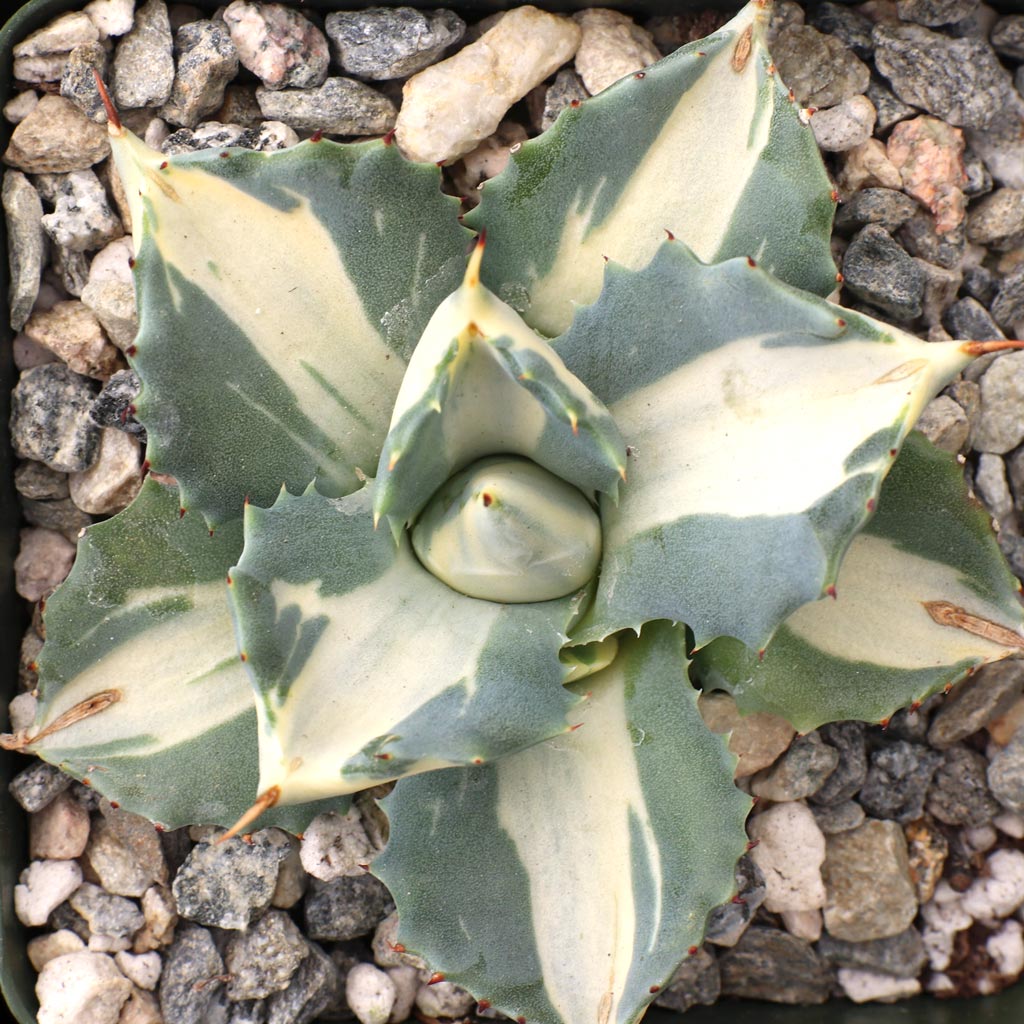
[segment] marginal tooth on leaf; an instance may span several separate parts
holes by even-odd
[[[470,289],[476,288],[480,281],[480,268],[486,243],[486,229],[482,229],[477,239],[469,258],[463,282],[463,286]]]
[[[216,841],[217,846],[240,834],[246,827],[254,822],[266,811],[276,805],[280,798],[281,791],[279,786],[274,785],[258,796],[256,802],[222,835]]]
[[[395,467],[401,457],[401,452],[393,452],[390,457],[388,463],[387,467],[389,472],[394,470]]]
[[[579,436],[578,418],[575,412],[571,410],[568,411],[568,416],[572,431],[574,436]]]
[[[1024,349],[1024,340],[1003,340],[974,341],[964,342],[960,347],[963,352],[972,356],[978,356],[995,352]]]
[[[118,138],[124,134],[124,130],[115,107],[98,70],[93,68],[93,76],[108,119],[108,133]]]

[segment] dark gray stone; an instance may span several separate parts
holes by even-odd
[[[853,194],[850,199],[838,207],[835,223],[837,228],[848,229],[856,229],[868,224],[877,224],[889,231],[893,231],[909,219],[919,208],[918,204],[911,198],[903,193],[892,189],[882,188],[867,188]]]
[[[578,74],[570,68],[564,68],[557,73],[554,81],[545,93],[543,110],[541,114],[540,127],[543,132],[553,125],[562,111],[574,102],[581,102],[590,96]]]
[[[772,766],[757,773],[751,780],[751,792],[756,796],[778,802],[804,799],[816,792],[831,775],[839,761],[838,751],[823,742],[816,731],[803,736],[797,736],[788,748]]]
[[[262,999],[229,1003],[227,1019],[227,1024],[266,1024],[268,1012],[267,1002]]]
[[[69,930],[79,937],[87,945],[91,934],[88,922],[70,906],[68,902],[64,901],[53,910],[47,920],[47,929],[51,931]]]
[[[864,809],[855,800],[847,800],[840,803],[829,805],[810,804],[810,807],[823,834],[830,835],[852,830],[857,827],[864,821],[865,815]]]
[[[1001,551],[1006,559],[1012,573],[1020,580],[1024,581],[1024,537],[1011,534],[1006,531],[1002,531],[998,535],[997,540]],[[1022,503],[1018,497],[1017,504],[1019,510]]]
[[[1024,813],[1024,729],[1018,729],[1008,744],[993,757],[987,769],[987,780],[992,794],[1003,807],[1015,813]]]
[[[951,24],[960,21],[973,13],[981,0],[897,0],[896,9],[898,16],[903,20],[931,27]]]
[[[107,50],[99,43],[90,43],[76,47],[71,51],[60,80],[60,94],[71,101],[92,121],[105,124],[107,119],[105,108],[95,81],[94,72],[99,72],[101,78],[106,79],[107,63]]]
[[[859,942],[841,940],[825,933],[817,944],[817,950],[824,960],[835,966],[865,970],[900,977],[917,977],[928,958],[921,935],[914,927],[909,927],[904,931],[889,937]]]
[[[20,771],[11,781],[8,787],[11,794],[21,807],[28,813],[35,813],[43,809],[58,795],[66,790],[74,780],[49,763],[39,761]]]
[[[1024,318],[1024,263],[1003,279],[992,302],[991,313],[996,322],[1008,330],[1012,331],[1013,325]]]
[[[875,130],[876,134],[881,134],[887,131],[897,123],[913,116],[919,112],[917,108],[906,104],[896,96],[888,86],[873,78],[869,84],[865,93],[874,105],[876,109],[876,121]]]
[[[415,73],[440,60],[446,49],[459,41],[465,33],[465,22],[451,10],[420,11],[407,7],[390,8],[372,7],[361,11],[340,11],[327,14],[325,28],[336,61],[346,73],[370,80],[384,80],[404,77]]]
[[[720,946],[732,946],[737,942],[750,923],[766,896],[765,880],[760,870],[748,854],[744,854],[737,863],[734,875],[738,900],[727,902],[713,909],[709,914],[705,934],[705,940]]]
[[[886,733],[886,739],[891,740],[901,739],[913,743],[925,743],[930,720],[930,714],[934,707],[934,700],[930,697],[924,704],[912,711],[908,709],[901,709],[892,715]],[[956,404],[961,404],[951,390],[947,393]]]
[[[968,149],[964,151],[963,159],[964,173],[966,180],[961,187],[964,194],[970,198],[975,198],[991,192],[993,188],[993,180],[984,161],[972,150]]]
[[[54,530],[70,535],[76,535],[78,531],[92,523],[92,517],[79,509],[70,498],[51,500],[39,500],[20,498],[20,504],[24,517],[31,525]]]
[[[1000,251],[1012,250],[1024,243],[1024,189],[1000,188],[980,201],[972,204],[968,216],[967,236],[969,241]]]
[[[87,415],[100,386],[97,382],[74,372],[62,363],[50,363],[29,369],[22,374],[13,394],[11,421],[12,443],[17,456],[38,461],[59,472],[74,472],[88,469],[98,455],[99,429]]]
[[[180,915],[204,925],[228,929],[245,929],[269,908],[276,884],[280,865],[290,848],[268,829],[252,834],[250,842],[234,839],[218,844],[214,835],[193,848],[174,880],[172,888]]]
[[[941,234],[936,231],[935,218],[926,210],[918,210],[898,231],[899,241],[910,254],[937,266],[949,269],[958,269],[963,261],[966,244],[965,228],[962,223],[954,228]]]
[[[748,929],[736,946],[724,952],[719,959],[722,995],[789,1004],[820,1004],[828,999],[831,987],[831,976],[827,967],[809,944],[785,932],[756,925]]]
[[[227,989],[228,998],[233,1001],[262,999],[286,987],[302,961],[309,953],[309,946],[289,916],[281,910],[270,910],[249,929],[235,934],[228,939],[224,952],[224,959],[227,972],[231,977]]]
[[[206,122],[195,129],[182,128],[170,134],[160,145],[160,151],[167,155],[175,155],[209,149],[225,149],[231,147],[254,149],[258,133],[258,129],[244,129],[239,125],[214,122]]]
[[[718,1000],[721,990],[721,981],[717,961],[709,951],[700,948],[697,953],[684,959],[675,972],[670,982],[659,993],[654,1002],[655,1006],[680,1012],[684,1012],[696,1005],[712,1005]]]
[[[999,286],[999,278],[990,270],[981,266],[977,267],[965,268],[964,273],[963,290],[966,295],[975,299],[983,306],[988,307],[994,298]]]
[[[925,273],[881,226],[871,224],[861,229],[852,239],[844,254],[842,269],[845,287],[853,294],[900,321],[912,320],[921,315],[925,284]]]
[[[953,339],[962,340],[984,340],[997,339],[1005,337],[988,311],[976,298],[966,297],[951,304],[944,312],[942,323]]]
[[[1010,14],[999,19],[993,27],[989,38],[994,49],[1000,54],[1016,60],[1024,60],[1024,14]]]
[[[957,687],[934,717],[928,735],[928,741],[934,747],[941,749],[966,738],[1009,710],[1024,690],[1024,661],[1013,659],[985,665]]]
[[[167,101],[173,84],[175,71],[173,55],[173,44],[167,7],[163,0],[148,0],[135,9],[133,29],[118,42],[112,64],[110,87],[114,102],[119,110],[159,106]]]
[[[931,780],[942,761],[942,755],[921,745],[898,740],[872,752],[866,778],[858,799],[865,811],[876,818],[891,819],[904,824],[921,816]]]
[[[206,116],[217,110],[223,104],[226,85],[237,75],[239,65],[237,49],[223,23],[201,20],[182,25],[175,34],[175,50],[177,55],[176,74],[169,97],[159,112],[161,117],[170,124],[194,127]]]
[[[53,470],[44,464],[29,459],[20,463],[15,472],[15,486],[19,494],[25,498],[38,501],[58,500],[69,496],[68,475]]]
[[[352,877],[343,877],[326,882],[313,878],[306,896],[304,908],[308,937],[320,941],[343,941],[360,937],[370,933],[391,910],[391,896],[381,882],[370,874]]]
[[[1003,67],[987,42],[974,38],[953,39],[919,25],[882,23],[874,27],[875,62],[878,69],[888,80],[899,98],[953,125],[976,128],[987,128],[1011,101],[1013,89],[1011,74]]]
[[[109,937],[115,939],[130,939],[145,923],[144,915],[135,902],[124,897],[110,894],[97,885],[84,882],[67,900],[71,907],[86,920],[93,935]]]
[[[114,373],[104,385],[90,411],[90,418],[100,427],[113,427],[146,441],[146,429],[133,417],[134,402],[141,388],[141,382],[134,370],[124,370]]]
[[[316,131],[345,136],[360,136],[384,134],[394,127],[397,109],[392,101],[379,92],[361,82],[341,77],[331,77],[316,89],[304,89],[272,90],[261,86],[256,92],[257,100],[265,117],[282,122],[297,130]]]
[[[56,243],[51,243],[51,257],[52,269],[67,292],[74,297],[80,297],[88,279],[89,260],[85,253],[81,251],[76,251]]]
[[[47,237],[42,226],[43,207],[39,194],[22,171],[10,169],[3,174],[2,202],[7,224],[7,250],[10,269],[9,300],[9,321],[13,330],[19,331],[28,319],[37,297],[42,273],[46,261]]]
[[[865,781],[867,770],[867,757],[865,741],[865,727],[863,722],[849,721],[825,724],[817,731],[825,743],[837,750],[839,754],[837,766],[811,798],[814,804],[833,805],[847,801],[857,793]]]
[[[867,60],[872,54],[874,47],[872,36],[873,23],[865,16],[845,5],[830,2],[820,4],[813,12],[810,19],[810,24],[822,33],[836,37],[858,57]]]
[[[329,956],[314,943],[309,943],[309,952],[286,988],[271,995],[267,1001],[268,1012],[266,1024],[309,1024],[322,1015],[334,1017],[347,1016],[343,980],[337,967]]]
[[[987,763],[982,754],[958,744],[946,750],[941,764],[935,773],[928,794],[927,809],[935,818],[947,824],[974,827],[988,824],[1002,809],[989,790],[986,778]]]
[[[162,970],[159,987],[159,1000],[162,1017],[167,1024],[204,1024],[211,1019],[210,1013],[218,999],[222,985],[221,977],[224,973],[224,964],[211,934],[207,929],[183,922],[176,928],[174,940],[167,953]]]
[[[792,89],[798,102],[803,106],[828,107],[836,105],[853,96],[864,93],[870,81],[870,72],[866,65],[857,57],[836,37],[824,34],[809,25],[793,25],[780,33],[772,49],[773,58],[783,81]]]

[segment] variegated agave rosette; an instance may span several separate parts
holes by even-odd
[[[521,147],[466,221],[480,236],[474,250],[435,167],[408,163],[389,140],[343,145],[313,139],[281,153],[203,152],[165,159],[116,126],[113,152],[132,205],[141,332],[129,355],[144,384],[137,410],[149,433],[148,462],[177,486],[150,478],[129,510],[86,531],[72,576],[48,603],[39,720],[21,744],[165,826],[233,822],[256,801],[262,822],[301,831],[314,814],[382,781],[401,780],[385,801],[391,842],[373,866],[398,902],[401,944],[480,999],[514,1017],[544,1024],[634,1021],[702,933],[708,911],[731,896],[750,800],[732,785],[734,759],[698,715],[693,681],[732,692],[742,710],[774,710],[804,730],[838,718],[878,719],[1021,647],[1021,603],[982,512],[968,501],[956,462],[909,432],[925,403],[987,345],[927,342],[825,301],[837,278],[828,250],[833,197],[810,132],[775,73],[761,37],[768,10],[755,1],[721,30],[564,113],[551,131]]]

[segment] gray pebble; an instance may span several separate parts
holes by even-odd
[[[1024,508],[1024,446],[1006,455],[1006,462],[1009,481],[1018,510]]]
[[[991,312],[995,320],[1006,329],[1012,330],[1014,324],[1024,318],[1024,263],[1002,279],[991,305]]]
[[[876,67],[889,81],[896,95],[909,104],[919,107],[952,125],[979,128],[987,128],[1009,102],[1013,89],[1011,75],[1000,63],[991,47],[984,41],[976,39],[953,39],[919,25],[880,23],[874,29]]]
[[[1024,188],[1024,140],[1020,128],[1021,121],[1024,116],[1024,99],[1016,89],[1011,89],[1008,101],[985,129],[968,129],[965,133],[968,144],[984,162],[993,179],[1000,184],[1019,189]]]
[[[981,0],[897,0],[896,11],[900,19],[931,27],[946,25],[961,21],[973,13]]]
[[[21,807],[28,813],[35,813],[43,809],[58,795],[67,789],[74,780],[52,765],[39,761],[20,771],[11,781],[8,787],[11,794]]]
[[[670,981],[659,993],[654,1002],[655,1006],[679,1012],[684,1012],[696,1005],[713,1005],[718,999],[721,992],[721,979],[716,959],[708,950],[700,949],[697,953],[684,959],[675,972]]]
[[[855,193],[838,208],[835,223],[837,228],[848,229],[856,229],[868,224],[877,224],[891,232],[901,226],[919,209],[918,205],[912,198],[897,190],[877,187],[879,188],[866,188]]]
[[[925,324],[929,327],[939,326],[944,313],[957,297],[962,281],[962,272],[958,269],[947,269],[918,258],[916,260],[925,277],[925,286],[922,304],[922,311]]]
[[[370,874],[358,876],[343,877],[327,882],[312,878],[304,903],[307,935],[314,940],[344,941],[366,935],[372,931],[391,909],[390,895],[381,882]]]
[[[744,854],[737,863],[734,875],[738,901],[729,901],[713,909],[708,917],[704,940],[717,945],[729,947],[734,946],[748,926],[765,899],[766,887],[763,874],[748,854]]]
[[[919,209],[898,231],[898,239],[908,253],[934,265],[950,269],[958,269],[963,261],[966,244],[965,229],[963,223],[950,230],[940,234],[936,231],[935,218],[927,211]]]
[[[912,320],[921,315],[925,284],[925,273],[882,227],[870,223],[854,236],[844,254],[842,270],[846,287],[853,294],[900,321]]]
[[[72,296],[79,297],[87,284],[89,261],[84,252],[70,249],[58,244],[51,244],[51,256],[52,268],[66,291]]]
[[[942,761],[942,755],[921,745],[900,740],[884,746],[872,752],[866,778],[859,795],[859,801],[866,812],[876,818],[891,819],[905,824],[921,816],[931,780]]]
[[[115,372],[104,385],[91,408],[89,414],[94,423],[101,427],[114,427],[145,441],[146,435],[145,428],[133,417],[134,402],[141,388],[141,383],[135,371],[130,369]]]
[[[102,44],[95,42],[76,47],[71,51],[61,77],[60,88],[60,95],[68,99],[92,121],[103,125],[107,119],[105,109],[94,76],[94,71],[98,71],[102,78],[106,78],[108,53]]]
[[[55,197],[55,207],[53,212],[42,217],[42,226],[55,244],[71,252],[82,253],[98,249],[124,234],[120,219],[108,202],[106,193],[96,174],[91,169],[67,173]],[[88,269],[86,264],[85,271],[87,277]]]
[[[909,927],[898,934],[884,938],[859,942],[838,939],[825,933],[817,944],[817,951],[827,962],[835,966],[876,972],[897,977],[917,977],[928,958],[921,935],[914,927]]]
[[[1011,352],[997,356],[980,379],[981,414],[972,436],[972,446],[980,451],[1003,454],[1017,447],[1024,441],[1024,419],[1020,414],[1024,397],[1024,352]],[[1020,287],[1024,293],[1024,272],[1020,278]]]
[[[837,3],[826,2],[820,4],[813,12],[810,22],[813,27],[826,34],[836,37],[858,57],[865,60],[871,57],[874,47],[872,36],[872,23],[867,17],[845,5]]]
[[[262,999],[230,1002],[228,1006],[227,1024],[266,1024],[268,1012],[267,1002]]]
[[[1000,812],[1000,807],[989,790],[986,779],[987,763],[982,754],[961,745],[950,747],[946,752],[942,762],[935,774],[928,794],[927,809],[937,819],[947,824],[977,827],[987,824]]]
[[[281,910],[270,910],[251,927],[230,937],[224,951],[226,971],[231,977],[226,991],[230,1001],[262,999],[286,987],[302,961],[309,953],[309,946],[289,916]]]
[[[990,721],[1006,713],[1016,701],[1024,688],[1024,661],[1006,660],[983,666],[959,686],[950,696],[934,717],[928,735],[930,745],[940,749],[950,746],[983,728]],[[1002,467],[1003,461],[992,455]],[[1005,486],[1005,470],[1002,478]]]
[[[961,187],[964,194],[970,198],[975,198],[991,192],[993,188],[993,180],[983,160],[970,149],[966,149],[963,155],[963,163],[965,180]]]
[[[46,235],[42,226],[43,207],[39,195],[24,174],[16,170],[7,170],[3,175],[2,202],[7,221],[7,249],[10,268],[9,301],[9,322],[14,331],[20,330],[29,317],[37,297],[42,273],[46,259]]]
[[[66,474],[54,471],[42,463],[31,460],[20,462],[15,472],[15,487],[20,495],[31,500],[52,500],[66,498],[69,494],[68,478]]]
[[[823,34],[810,26],[800,25],[789,27],[780,34],[772,49],[773,57],[782,79],[794,92],[798,103],[803,106],[830,107],[865,91],[869,83],[870,73],[866,65],[835,37]]]
[[[91,524],[92,520],[91,516],[81,510],[68,498],[52,500],[39,500],[20,498],[20,505],[25,519],[32,525],[61,532],[72,538],[83,528]]]
[[[876,110],[876,134],[882,134],[899,122],[909,118],[919,113],[918,108],[908,105],[900,99],[884,84],[874,77],[869,84],[865,93],[875,106]]]
[[[557,73],[553,82],[545,91],[543,108],[540,119],[540,130],[545,131],[553,125],[562,111],[574,102],[582,102],[590,95],[578,74],[572,68],[563,68]]]
[[[112,66],[110,83],[114,103],[120,109],[128,109],[159,106],[166,102],[171,92],[175,73],[173,54],[173,44],[167,7],[163,0],[148,0],[135,10],[133,29],[118,42]]]
[[[448,47],[458,42],[465,33],[465,22],[453,12],[445,9],[423,12],[407,7],[390,8],[372,7],[361,11],[339,11],[328,14],[325,20],[325,29],[336,61],[346,73],[370,80],[383,80],[405,77],[426,68],[440,59]]]
[[[1024,538],[1010,533],[1004,530],[998,534],[997,539],[1001,551],[1009,566],[1010,570],[1016,578],[1024,583]],[[1022,502],[1018,501],[1016,505],[1020,506]]]
[[[865,815],[864,809],[855,800],[848,800],[832,805],[825,805],[811,804],[810,808],[814,814],[817,823],[823,834],[830,835],[851,830],[857,827],[864,821]]]
[[[53,910],[47,920],[47,930],[54,931],[67,930],[78,936],[84,943],[88,944],[91,934],[88,922],[76,911],[65,901]]]
[[[1005,463],[1000,455],[984,452],[979,455],[973,479],[974,490],[986,509],[995,520],[1000,523],[1000,530],[1004,530],[1003,523],[1013,523],[1013,501],[1008,482]]]
[[[831,978],[827,967],[809,944],[783,931],[756,926],[748,929],[737,945],[719,956],[722,995],[790,1004],[821,1004],[829,998]]]
[[[1004,808],[1018,814],[1024,813],[1024,729],[1018,729],[1008,744],[993,757],[987,769],[987,780],[992,794]]]
[[[968,442],[970,431],[970,423],[967,415],[961,406],[952,398],[947,395],[939,395],[925,407],[915,426],[933,444],[945,451],[955,454],[964,450]],[[921,742],[926,737],[922,734],[911,738],[915,742]]]
[[[349,136],[383,135],[394,127],[397,109],[390,99],[365,84],[351,79],[331,77],[316,89],[271,90],[261,86],[255,93],[262,112],[268,119],[281,121],[298,130],[314,131],[319,130],[329,134]]]
[[[757,773],[751,780],[751,792],[758,797],[778,802],[800,800],[816,792],[831,775],[839,761],[839,753],[835,748],[824,743],[816,731],[802,736],[797,736],[788,749],[772,766]]]
[[[175,36],[175,49],[177,56],[176,74],[170,95],[158,115],[169,123],[193,128],[206,116],[217,110],[223,102],[226,86],[237,75],[239,64],[237,51],[224,24],[206,20],[188,23],[179,28]]]
[[[1001,188],[972,205],[969,212],[967,231],[968,240],[1001,251],[1006,251],[1017,247],[1024,243],[1024,189]]]
[[[280,863],[288,851],[287,845],[280,843],[277,836],[267,830],[252,834],[251,844],[236,838],[219,844],[211,841],[200,842],[194,847],[175,878],[172,888],[180,915],[204,925],[228,929],[245,929],[270,906],[276,883]]]
[[[999,278],[988,268],[979,266],[964,269],[963,291],[965,295],[978,300],[981,305],[987,308],[994,298],[999,286]]]
[[[308,1024],[323,1015],[332,1017],[345,1016],[347,1009],[344,999],[344,983],[337,966],[315,943],[309,943],[309,953],[302,962],[286,988],[271,995],[267,1001],[268,1012],[266,1024]]]
[[[181,128],[167,136],[160,146],[161,152],[167,155],[175,155],[209,149],[224,149],[232,147],[254,149],[258,139],[258,129],[246,129],[239,125],[214,122],[205,122],[195,129]]]
[[[985,307],[976,298],[966,297],[951,304],[944,313],[942,323],[953,339],[961,340],[986,340],[1003,338],[1003,334]]]
[[[99,429],[89,418],[89,410],[99,389],[97,382],[76,373],[59,363],[48,363],[23,372],[13,394],[11,422],[12,443],[18,456],[42,462],[52,469],[63,472],[75,472],[88,469],[98,455]]]
[[[867,770],[867,758],[865,740],[865,725],[861,722],[850,721],[826,724],[817,731],[828,746],[837,750],[839,756],[837,766],[811,798],[813,804],[826,805],[839,804],[850,800],[859,790],[865,781]]]
[[[84,881],[81,886],[67,899],[70,906],[87,921],[92,935],[124,940],[131,938],[145,923],[144,915],[135,902],[126,898],[108,893],[99,886]]]
[[[1016,60],[1024,60],[1024,14],[1011,14],[999,19],[993,27],[989,38],[992,45],[998,53]]]
[[[211,934],[207,929],[183,922],[176,930],[174,940],[165,958],[159,985],[159,998],[161,1015],[168,1024],[207,1024],[221,989],[224,964]]]

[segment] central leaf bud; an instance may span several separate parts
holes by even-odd
[[[449,586],[468,596],[503,603],[531,603],[561,598],[586,585],[597,572],[601,553],[601,525],[595,509],[580,490],[527,459],[498,456],[481,459],[451,477],[431,498],[412,531],[412,545],[424,567]]]

